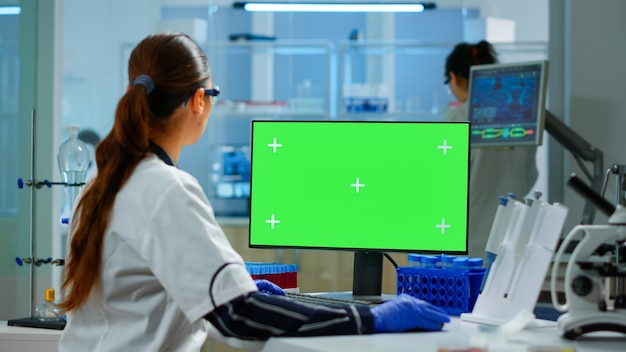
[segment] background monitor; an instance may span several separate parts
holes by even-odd
[[[507,147],[537,145],[542,144],[545,114],[545,104],[548,61],[534,61],[528,62],[505,64],[475,65],[471,67],[470,74],[468,98],[469,104],[469,120],[471,124],[471,141],[472,147]]]
[[[252,121],[251,158],[250,247],[348,250],[356,252],[353,291],[355,296],[380,296],[383,253],[389,251],[467,254],[469,139],[469,122],[297,121]]]

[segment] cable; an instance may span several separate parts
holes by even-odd
[[[394,267],[395,269],[396,267],[397,270],[398,266],[394,259],[387,253],[383,253],[383,254],[391,263]]]

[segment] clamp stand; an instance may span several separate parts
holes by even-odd
[[[45,186],[49,188],[54,185],[75,186],[81,186],[84,184],[71,184],[60,182],[51,182],[47,180],[36,180],[35,175],[35,109],[31,110],[31,133],[30,178],[25,181],[20,178],[17,180],[18,188],[22,189],[25,186],[30,187],[29,226],[29,239],[30,243],[29,254],[26,258],[16,257],[16,261],[17,265],[22,266],[25,264],[32,264],[29,268],[30,281],[29,286],[30,291],[29,304],[30,317],[26,318],[13,319],[8,321],[8,326],[18,326],[37,327],[55,329],[63,329],[65,325],[65,320],[47,321],[41,321],[32,315],[33,310],[34,294],[34,267],[44,264],[49,264],[59,266],[64,264],[64,259],[40,258],[36,257],[34,252],[34,226],[35,204],[34,190],[43,188]]]

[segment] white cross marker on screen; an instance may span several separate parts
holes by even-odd
[[[280,221],[275,219],[275,214],[272,214],[271,217],[271,219],[265,221],[266,223],[270,223],[271,225],[271,229],[273,230],[275,226],[275,224],[280,223]]]
[[[446,224],[444,218],[442,218],[441,224],[437,224],[436,227],[441,229],[441,234],[445,234],[445,230],[446,228],[450,228],[451,226]]]
[[[443,145],[436,147],[439,149],[443,149],[443,155],[446,155],[447,149],[451,149],[454,147],[447,145],[447,140],[444,139],[443,144]]]
[[[282,144],[278,144],[276,138],[273,138],[273,142],[272,144],[268,144],[268,147],[272,147],[273,149],[273,153],[276,153],[276,148],[278,147],[282,147]]]
[[[350,187],[355,187],[356,191],[356,193],[359,193],[359,188],[364,187],[365,187],[365,184],[361,184],[360,181],[360,180],[357,176],[356,181],[356,182],[352,184],[350,184]]]

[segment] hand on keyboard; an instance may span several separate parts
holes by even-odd
[[[439,308],[427,302],[405,294],[401,294],[400,296],[371,309],[375,322],[375,328],[376,332],[398,332],[419,329],[434,331],[441,330],[444,323],[451,321],[446,312]]]
[[[254,281],[259,291],[265,293],[279,295],[285,295],[285,294],[284,290],[277,285],[273,283],[270,281],[263,279],[258,279]]]

